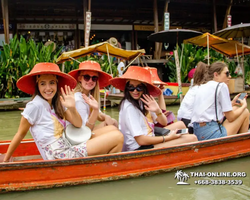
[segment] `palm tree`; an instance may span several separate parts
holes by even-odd
[[[183,179],[183,181],[187,181],[188,179],[189,178],[190,178],[188,174],[184,172],[182,177]]]
[[[175,180],[177,177],[178,181],[179,179],[180,181],[183,176],[183,174],[182,170],[177,171],[175,174],[175,178],[174,176]]]

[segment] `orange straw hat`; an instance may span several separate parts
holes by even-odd
[[[110,82],[110,84],[119,89],[123,91],[125,90],[125,86],[127,81],[130,80],[136,80],[141,82],[146,83],[146,85],[150,94],[153,96],[158,96],[161,94],[161,90],[157,87],[153,85],[151,80],[151,75],[149,71],[142,67],[136,66],[130,66],[126,72],[120,77],[111,79]]]
[[[21,77],[17,82],[17,87],[22,91],[29,94],[33,94],[35,93],[36,83],[36,76],[38,75],[42,75],[46,74],[51,75],[56,75],[58,80],[58,88],[64,87],[66,85],[71,86],[69,87],[73,89],[76,85],[77,83],[74,78],[73,78],[69,75],[65,73],[61,72],[58,65],[53,63],[39,63],[34,66],[34,67],[30,72],[30,73]]]
[[[147,67],[149,66],[145,67],[145,70],[146,68],[149,72],[150,71],[153,84],[158,85],[166,85],[168,84],[164,82],[160,80],[160,79],[157,72],[157,68],[151,67]]]
[[[78,81],[79,72],[83,70],[87,70],[94,71],[98,72],[99,76],[98,82],[99,80],[99,87],[102,88],[103,88],[109,85],[109,80],[113,77],[107,73],[102,71],[99,63],[98,63],[94,61],[84,61],[79,64],[79,69],[73,70],[69,72],[69,76],[70,75],[73,77]]]

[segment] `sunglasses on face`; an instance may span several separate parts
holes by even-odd
[[[228,71],[224,73],[227,75],[225,76],[229,77],[230,76],[230,72]]]
[[[93,82],[97,82],[98,78],[98,76],[82,75],[85,81],[88,82],[91,78]]]
[[[136,89],[138,92],[139,92],[143,91],[143,86],[141,85],[137,85],[135,88],[133,85],[129,85],[128,88],[129,91],[132,92]]]

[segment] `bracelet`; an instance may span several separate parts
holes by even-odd
[[[160,113],[156,114],[157,116],[158,117],[163,114],[162,113],[161,111]]]
[[[90,123],[88,119],[87,123],[93,126],[96,124],[94,123]]]
[[[163,135],[163,142],[161,143],[165,143],[165,137]]]

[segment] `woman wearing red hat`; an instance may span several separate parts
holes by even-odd
[[[118,78],[114,78],[110,81],[113,86],[119,89],[124,91],[124,97],[120,103],[119,126],[124,136],[124,142],[123,151],[130,151],[151,148],[165,147],[189,142],[197,141],[197,137],[189,134],[184,135],[176,134],[176,130],[171,131],[170,135],[164,136],[154,136],[154,123],[158,122],[166,126],[167,124],[167,118],[162,112],[159,106],[153,97],[154,96],[159,96],[161,92],[159,88],[153,85],[151,79],[151,75],[149,71],[141,67],[135,66],[131,66],[124,75]],[[171,129],[171,125],[166,128]]]
[[[106,115],[99,110],[100,106],[100,97],[99,90],[109,85],[109,81],[112,77],[108,74],[102,71],[99,63],[92,61],[85,61],[79,64],[79,68],[68,73],[72,76],[77,80],[77,85],[75,89],[76,108],[81,116],[83,125],[87,126],[92,130],[94,134],[88,142],[93,144],[93,148],[90,149],[91,152],[87,151],[89,155],[120,152],[122,149],[123,141],[123,137],[122,133],[117,129],[118,125],[116,120],[111,118],[110,116]],[[99,126],[95,126],[96,120],[103,121]]]
[[[4,159],[4,162],[8,162],[13,153],[27,133],[29,129],[42,156],[46,160],[64,158],[83,157],[87,155],[86,144],[78,145],[78,149],[76,150],[61,136],[65,127],[65,123],[64,118],[72,123],[76,127],[81,127],[82,123],[82,120],[75,107],[75,102],[73,93],[70,88],[74,88],[77,82],[70,76],[68,74],[62,73],[57,65],[52,63],[39,63],[34,66],[30,73],[20,78],[17,82],[17,87],[24,92],[33,95],[32,101],[29,102],[23,112],[19,128],[10,145]],[[65,86],[65,92],[63,89]]]

